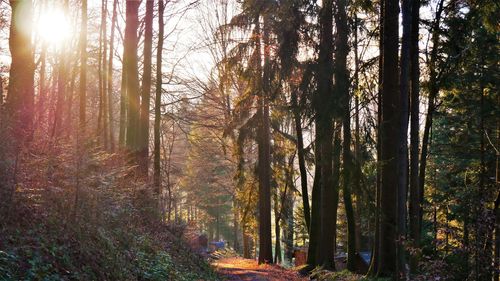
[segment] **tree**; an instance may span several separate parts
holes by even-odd
[[[31,39],[31,25],[24,22],[24,19],[32,19],[32,1],[11,0],[10,3],[12,9],[9,39],[9,47],[12,59],[9,74],[8,94],[6,100],[6,110],[13,120],[14,137],[23,140],[31,139],[33,132],[34,94],[34,71],[35,69]]]
[[[137,160],[138,140],[139,135],[140,103],[138,68],[137,46],[138,44],[138,26],[139,28],[138,12],[140,4],[140,1],[126,1],[126,22],[124,42],[123,61],[123,70],[125,78],[125,85],[122,84],[125,88],[127,100],[127,108],[126,145],[127,149],[133,154],[134,160]]]
[[[153,177],[156,195],[159,197],[161,193],[161,169],[160,154],[161,140],[160,135],[161,113],[162,82],[162,59],[164,36],[164,10],[165,8],[163,0],[159,0],[158,19],[158,24],[159,28],[156,61],[156,88],[155,99],[154,140],[154,172]]]
[[[335,89],[336,93],[340,98],[342,102],[343,150],[342,154],[343,162],[343,195],[348,227],[347,233],[348,237],[347,255],[348,253],[347,265],[347,269],[351,271],[356,270],[355,266],[356,250],[356,234],[354,210],[353,208],[351,190],[353,170],[353,163],[351,151],[351,128],[350,121],[351,117],[349,87],[348,83],[349,79],[349,75],[347,67],[347,57],[349,52],[348,43],[348,20],[346,12],[346,1],[340,0],[337,4],[337,10],[335,14],[335,22],[337,29],[337,37],[335,41],[336,45],[335,52]]]
[[[410,82],[411,80],[410,90],[410,154],[409,207],[409,236],[414,247],[418,249],[420,245],[420,240],[421,224],[419,220],[419,214],[421,211],[420,200],[419,181],[419,129],[420,125],[419,123],[420,83],[419,45],[419,22],[420,0],[413,0],[411,9],[412,15],[410,46]],[[418,256],[413,254],[410,258],[410,267],[411,273],[415,273],[418,266]]]
[[[317,263],[328,269],[335,269],[334,256],[337,205],[338,199],[338,186],[334,186],[333,177],[332,157],[333,151],[332,145],[333,141],[332,111],[339,113],[334,107],[332,94],[333,80],[333,54],[332,50],[333,42],[333,1],[325,0],[321,9],[319,18],[320,26],[320,38],[317,75],[318,87],[314,102],[314,106],[316,111],[316,130],[319,141],[321,157],[320,168],[321,166],[321,185],[320,210],[321,210],[319,247]]]
[[[269,111],[270,87],[270,79],[271,72],[269,42],[270,30],[269,32],[270,25],[269,18],[264,16],[263,30],[262,35],[264,47],[264,66],[260,92],[257,100],[258,104],[257,112],[258,124],[257,132],[258,154],[259,193],[259,263],[272,263],[273,259],[272,254],[271,225],[271,173],[270,136]],[[259,56],[255,61],[260,65],[260,38],[256,45],[257,52]],[[259,16],[256,16],[255,23],[258,35],[260,33],[259,24]]]
[[[398,151],[399,121],[399,110],[400,106],[399,102],[398,55],[398,35],[399,27],[398,23],[399,7],[397,0],[384,0],[383,27],[383,66],[382,91],[381,95],[382,101],[381,140],[381,172],[380,205],[380,234],[379,255],[377,275],[381,277],[388,277],[397,278],[396,274],[397,222],[397,193],[398,179],[396,171],[398,171],[397,162]]]
[[[140,169],[146,177],[148,173],[149,153],[149,137],[150,109],[151,75],[152,46],[153,28],[153,16],[154,0],[147,0],[146,3],[145,27],[144,58],[144,66],[142,80],[141,98],[140,119],[140,127],[138,143]]]
[[[111,30],[109,48],[108,69],[107,80],[108,86],[107,84],[108,95],[107,93],[108,100],[107,104],[108,104],[108,114],[109,122],[108,120],[109,128],[109,139],[110,149],[113,150],[115,145],[113,129],[113,102],[112,98],[113,94],[113,70],[114,46],[114,36],[116,27],[117,9],[118,0],[113,0],[113,7],[111,23]]]
[[[87,0],[82,0],[82,15],[80,35],[80,42],[79,40],[80,48],[80,64],[81,62],[80,71],[79,98],[79,123],[80,129],[84,135],[85,134],[86,120],[86,111],[87,95],[86,91],[87,77],[87,23],[88,19],[87,10]]]
[[[412,0],[402,0],[402,24],[403,28],[400,63],[399,92],[399,125],[397,170],[398,176],[397,199],[397,239],[398,243],[397,254],[397,274],[398,278],[404,278],[406,271],[406,267],[405,250],[402,242],[406,234],[406,202],[408,186],[408,122],[409,114],[408,110],[409,106],[410,62],[410,46],[412,23]]]

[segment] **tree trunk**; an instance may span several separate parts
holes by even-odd
[[[55,138],[57,139],[60,135],[61,131],[63,110],[65,102],[66,91],[67,75],[67,54],[65,51],[61,50],[60,56],[60,60],[58,65],[57,84],[57,96],[56,105],[54,113],[54,118],[52,126],[51,138]]]
[[[411,0],[402,0],[402,22],[403,30],[401,51],[399,89],[399,122],[398,157],[397,171],[398,175],[397,204],[397,239],[398,243],[397,252],[397,275],[399,279],[403,279],[406,274],[406,255],[404,247],[402,243],[405,239],[406,235],[406,219],[408,180],[408,147],[409,95],[409,87],[410,77],[409,73],[410,67],[410,44],[412,16],[411,11],[412,5]]]
[[[235,205],[233,205],[233,231],[234,239],[233,248],[236,253],[240,253],[241,248],[240,250],[239,233],[239,220],[238,211]],[[234,202],[235,202],[234,198],[233,201]]]
[[[412,5],[412,17],[410,47],[410,78],[411,82],[410,97],[410,114],[411,118],[410,123],[411,130],[410,137],[410,180],[409,223],[409,236],[412,244],[415,249],[420,248],[420,234],[421,228],[419,220],[420,206],[420,198],[418,170],[419,164],[419,113],[419,90],[420,86],[419,81],[420,76],[419,59],[419,18],[420,0],[413,0]],[[410,255],[410,273],[415,274],[418,268],[418,261],[419,257],[415,254]]]
[[[336,220],[336,212],[337,206],[332,203],[338,195],[338,187],[333,185],[332,162],[332,155],[333,151],[332,147],[333,139],[332,110],[333,105],[332,96],[333,56],[332,58],[333,34],[333,0],[325,0],[321,9],[319,21],[320,25],[320,39],[318,63],[318,86],[315,103],[318,135],[321,155],[321,205],[320,234],[319,251],[317,255],[318,259],[317,263],[328,269],[335,269],[334,256]]]
[[[312,189],[312,202],[311,223],[309,233],[309,243],[307,259],[307,263],[312,270],[318,263],[316,257],[318,253],[320,231],[320,221],[321,215],[320,211],[321,189],[321,154],[319,150],[320,146],[319,141],[318,131],[316,129],[315,136],[315,168],[314,179]]]
[[[151,66],[152,56],[153,18],[154,0],[147,0],[146,3],[145,28],[144,55],[144,61],[142,81],[141,99],[140,118],[140,129],[138,142],[140,170],[143,176],[147,177],[148,173],[149,141],[149,118],[151,83]]]
[[[108,101],[109,101],[107,88],[109,79],[107,70],[108,66],[106,57],[108,52],[107,35],[107,0],[102,0],[102,16],[101,20],[102,30],[102,54],[101,58],[102,64],[102,86],[101,84],[103,101],[102,104],[102,131],[99,133],[102,137],[104,147],[107,149],[109,145],[108,142],[108,109]]]
[[[111,151],[113,151],[115,146],[113,130],[113,98],[112,100],[113,92],[113,73],[114,41],[115,27],[116,23],[117,13],[117,6],[118,0],[113,0],[113,13],[111,23],[111,30],[109,52],[107,82],[108,83],[107,88],[108,92],[107,96],[108,96],[108,115],[109,121],[108,120],[109,133],[108,131],[109,137],[109,143]]]
[[[120,95],[120,108],[119,131],[119,145],[121,148],[125,147],[125,143],[127,126],[127,111],[128,105],[127,107],[128,102],[127,93],[127,77],[125,69],[122,68]],[[125,63],[125,58],[123,58],[123,63]]]
[[[86,103],[87,99],[86,94],[87,72],[87,23],[88,19],[87,10],[87,0],[82,0],[82,17],[80,35],[80,61],[81,65],[80,72],[79,98],[79,122],[80,132],[85,136],[86,118]]]
[[[384,5],[383,26],[384,30],[383,39],[383,56],[382,105],[381,142],[381,177],[380,218],[380,258],[378,262],[378,268],[377,272],[379,277],[389,277],[397,279],[396,273],[397,223],[397,214],[398,174],[394,171],[398,171],[397,163],[398,153],[398,142],[400,121],[398,109],[400,105],[399,100],[398,57],[399,25],[398,21],[399,11],[399,4],[397,0],[384,0]]]
[[[139,128],[140,124],[140,99],[138,73],[138,59],[137,55],[138,43],[138,36],[137,32],[139,27],[138,12],[140,4],[140,1],[126,1],[126,22],[124,43],[123,66],[123,70],[126,74],[127,106],[127,120],[126,143],[127,148],[133,155],[134,160],[137,160]]]
[[[295,126],[297,137],[297,149],[299,169],[301,182],[301,191],[305,222],[308,232],[310,232],[310,223],[311,219],[308,190],[307,183],[307,172],[305,162],[305,154],[303,140],[302,127],[300,114],[300,110],[298,105],[297,94],[295,90],[292,90],[291,95],[291,101],[293,110],[293,114]]]
[[[384,28],[383,21],[384,23],[385,6],[384,1],[380,1],[379,30],[380,28],[379,42],[378,76],[377,110],[377,137],[376,144],[377,152],[376,191],[375,228],[374,241],[372,251],[372,256],[369,268],[367,274],[370,277],[375,277],[377,274],[378,266],[380,258],[380,231],[381,187],[381,135],[382,113],[382,103],[383,75],[384,71],[383,67],[384,47]]]
[[[494,259],[494,268],[498,269],[500,265],[500,192],[499,190],[496,200],[494,204],[495,226],[495,238]],[[500,182],[499,179],[499,158],[497,154],[496,180],[496,181],[497,188]],[[493,280],[496,281],[500,280],[499,276],[500,272],[497,270],[494,272],[494,276]]]
[[[355,102],[355,133],[354,156],[355,160],[353,179],[353,190],[356,197],[356,206],[354,212],[355,216],[355,229],[356,251],[360,251],[362,247],[361,221],[362,197],[361,183],[362,171],[362,160],[360,148],[360,119],[359,96],[359,64],[360,64],[358,52],[358,21],[357,12],[356,10],[354,21],[354,50],[355,62],[354,85],[354,89],[353,94]]]
[[[105,107],[106,109],[105,100],[106,100],[105,95],[105,72],[104,67],[106,54],[104,52],[104,47],[106,38],[104,34],[106,18],[105,15],[105,10],[106,0],[101,0],[101,22],[99,32],[99,38],[98,61],[98,74],[97,72],[98,80],[98,94],[99,98],[98,109],[98,118],[97,125],[96,136],[100,144],[103,144],[105,148],[105,137],[104,122],[106,118],[105,115]]]
[[[271,178],[270,149],[270,134],[269,111],[269,92],[271,68],[270,62],[269,37],[269,23],[265,17],[263,32],[264,56],[264,68],[262,84],[262,93],[258,100],[258,108],[257,113],[260,120],[257,133],[258,145],[258,165],[259,187],[259,254],[258,263],[272,263],[273,259],[272,252],[271,227],[271,197],[270,182]],[[256,29],[259,30],[258,16],[256,22]],[[256,47],[260,53],[260,44],[258,43]]]
[[[294,212],[293,214],[294,206],[294,190],[295,190],[293,178],[293,174],[289,172],[288,179],[290,188],[286,195],[286,199],[285,205],[286,203],[285,213],[286,227],[283,234],[285,241],[285,257],[291,265],[292,264],[294,249],[293,250],[294,244]],[[293,169],[293,160],[290,164],[290,169]]]
[[[251,238],[249,234],[247,232],[248,227],[244,225],[242,228],[243,244],[243,258],[250,259],[251,257]]]
[[[348,82],[349,78],[347,67],[347,56],[349,51],[348,42],[348,29],[346,9],[346,4],[345,0],[339,0],[337,3],[337,10],[335,16],[335,23],[337,27],[337,37],[335,41],[336,45],[335,52],[335,81],[336,93],[340,96],[342,103],[343,142],[343,150],[342,154],[343,162],[343,196],[348,228],[347,234],[348,238],[347,245],[347,269],[351,271],[355,271],[356,244],[355,239],[356,235],[354,215],[351,190],[352,162],[352,158],[350,146],[351,142],[350,113],[350,99]]]
[[[278,264],[282,262],[281,247],[281,234],[280,221],[279,217],[276,217],[275,220],[275,238],[276,236],[275,243],[275,252],[274,263]]]
[[[161,107],[162,85],[162,56],[164,37],[164,2],[163,0],[159,0],[158,23],[158,41],[156,61],[156,82],[155,105],[154,135],[154,180],[155,190],[156,196],[160,197],[161,191],[161,177],[160,156],[161,138],[160,134],[161,114]]]
[[[24,20],[33,18],[32,1],[10,0],[10,4],[12,9],[11,16],[11,22],[9,38],[9,49],[12,57],[9,75],[8,92],[5,108],[13,123],[13,138],[20,144],[19,140],[27,140],[31,139],[33,132],[34,89],[34,71],[35,69],[31,39],[31,24],[27,28],[23,22]]]
[[[335,192],[334,197],[332,203],[334,206],[332,211],[335,222],[334,228],[333,251],[334,255],[336,252],[337,243],[336,237],[337,239],[337,223],[336,225],[337,217],[339,200],[340,180],[341,172],[340,168],[341,166],[342,140],[341,130],[342,126],[341,122],[337,122],[339,123],[335,123],[333,147],[333,162],[332,160],[333,165],[332,169],[333,173],[333,187],[335,188]]]

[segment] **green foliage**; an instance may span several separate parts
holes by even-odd
[[[389,279],[367,279],[362,276],[358,274],[353,273],[347,270],[345,270],[334,272],[321,269],[323,268],[317,267],[311,273],[311,278],[314,278],[314,280],[323,281],[362,281],[360,280],[367,281],[371,280],[376,281],[389,281]]]
[[[37,156],[35,161],[22,163],[31,172],[29,178],[23,174],[19,177],[20,185],[18,192],[17,204],[13,207],[15,215],[0,223],[0,280],[163,280],[218,280],[206,261],[193,254],[181,237],[177,237],[166,227],[160,224],[155,208],[156,201],[146,185],[139,180],[130,180],[131,169],[120,155],[111,155],[97,151],[87,151],[81,168],[79,207],[76,211],[74,205],[73,168],[70,155],[64,153]],[[49,176],[58,180],[51,183],[59,187],[50,186]],[[33,180],[29,185],[24,183],[29,179]],[[21,186],[30,186],[26,191]]]

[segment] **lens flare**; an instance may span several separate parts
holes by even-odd
[[[63,11],[58,9],[53,9],[51,10],[47,10],[43,12],[38,20],[35,24],[35,28],[40,38],[47,44],[60,45],[66,41],[70,37],[71,33],[71,26],[69,22],[67,17]]]

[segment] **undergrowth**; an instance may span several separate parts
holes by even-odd
[[[18,154],[19,164],[16,170],[15,193],[11,200],[1,200],[0,241],[0,280],[171,280],[175,281],[192,280],[218,280],[216,275],[206,261],[190,250],[179,233],[173,234],[170,227],[161,223],[155,208],[156,204],[149,185],[134,176],[134,168],[127,165],[126,157],[120,153],[110,154],[89,145],[80,153],[75,153],[72,145],[61,145],[49,148],[34,145]],[[9,182],[2,185],[8,188]]]

